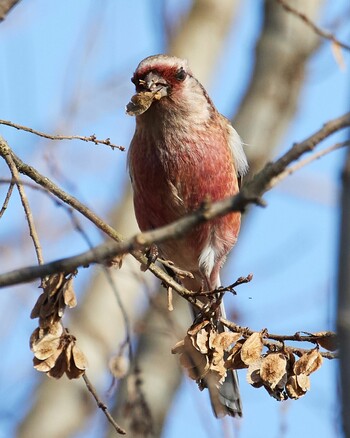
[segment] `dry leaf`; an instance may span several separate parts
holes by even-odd
[[[322,356],[317,348],[303,354],[299,360],[295,362],[294,367],[294,373],[297,375],[304,374],[309,375],[314,372],[321,367],[323,360]]]
[[[241,352],[241,358],[243,362],[247,365],[249,365],[255,362],[260,358],[262,351],[263,347],[262,336],[260,332],[255,332],[247,338],[242,347]]]
[[[281,353],[268,353],[262,360],[260,371],[260,376],[265,385],[269,386],[273,391],[276,387],[283,388],[287,381],[287,374],[286,370],[287,362],[286,357]]]

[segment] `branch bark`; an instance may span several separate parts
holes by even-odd
[[[2,22],[6,17],[6,16],[10,11],[20,0],[0,0],[0,22]]]

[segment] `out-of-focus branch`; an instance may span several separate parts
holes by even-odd
[[[53,135],[41,132],[28,127],[4,120],[0,120],[0,125],[3,125],[15,128],[16,129],[25,131],[47,139],[56,140],[81,140],[87,142],[91,142],[95,144],[101,144],[106,145],[113,149],[118,149],[121,151],[125,151],[125,147],[116,145],[110,142],[110,138],[104,139],[106,140],[101,140],[97,139],[95,135],[93,134],[89,136],[84,136],[74,135],[70,136],[66,135]]]
[[[317,34],[323,38],[327,39],[331,41],[341,47],[347,50],[350,50],[350,46],[340,41],[330,32],[322,29],[318,26],[305,14],[299,10],[290,5],[289,3],[284,0],[274,0],[278,3],[288,12],[293,14],[299,18]]]
[[[145,260],[139,249],[148,247],[153,243],[158,243],[171,238],[177,238],[181,236],[195,225],[226,214],[232,211],[242,211],[251,203],[262,203],[261,198],[264,193],[269,190],[280,180],[279,176],[287,169],[289,165],[297,160],[305,153],[312,151],[322,141],[333,133],[350,125],[350,112],[338,118],[327,122],[322,128],[300,143],[296,144],[280,158],[273,163],[269,163],[250,181],[245,184],[238,195],[211,204],[205,205],[200,209],[170,224],[157,229],[141,233],[130,239],[124,240],[119,236],[118,242],[111,241],[102,244],[90,250],[75,256],[59,260],[39,266],[23,268],[0,275],[0,287],[31,280],[59,271],[71,271],[78,267],[97,262],[106,262],[109,258],[131,252],[143,265]],[[170,284],[171,278],[160,272],[154,264],[150,264],[149,268],[155,275],[173,286],[174,282]],[[72,205],[69,195],[65,194],[64,201]],[[175,286],[180,295],[187,296],[182,290]],[[111,238],[115,235],[114,229]],[[75,200],[76,206],[79,201]],[[89,214],[88,218],[93,215]]]
[[[339,267],[338,278],[338,332],[340,344],[340,376],[342,400],[342,419],[344,432],[346,437],[350,437],[350,418],[349,414],[350,404],[350,394],[348,389],[350,388],[350,370],[349,366],[350,360],[350,225],[350,149],[347,156],[343,172],[343,185],[341,203],[342,212],[339,239],[339,258],[338,263]]]
[[[312,30],[307,28],[304,23],[291,14],[286,14],[284,10],[276,5],[275,0],[266,0],[263,30],[256,46],[256,62],[248,91],[233,122],[235,128],[247,145],[245,149],[250,166],[250,175],[256,174],[270,158],[286,130],[295,112],[300,93],[304,80],[306,65],[310,56],[318,46],[318,37]],[[301,0],[295,0],[293,4],[302,10],[312,19],[316,19],[320,12],[323,0],[315,0],[308,2]]]
[[[215,70],[211,66],[215,65],[221,52],[226,36],[232,25],[235,13],[239,4],[239,0],[195,0],[191,9],[188,15],[185,19],[181,21],[169,45],[168,51],[173,55],[190,60],[190,64],[198,79],[206,86]],[[205,40],[205,49],[203,49],[203,43]]]
[[[20,0],[0,0],[0,22],[4,20],[6,16],[10,11]]]
[[[43,264],[44,262],[41,245],[39,239],[32,213],[23,185],[20,179],[18,170],[14,162],[9,149],[4,141],[2,145],[4,148],[4,154],[2,155],[8,166],[11,172],[12,176],[16,181],[16,184],[21,201],[25,214],[28,225],[30,235],[33,242],[34,247],[37,258],[39,264]]]

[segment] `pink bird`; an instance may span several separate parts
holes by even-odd
[[[128,154],[128,163],[134,194],[134,209],[139,226],[142,231],[154,229],[172,222],[197,209],[206,201],[217,201],[238,193],[240,180],[247,170],[248,166],[240,138],[228,120],[217,111],[204,88],[193,75],[186,61],[173,56],[155,55],[141,61],[132,78],[137,92],[150,97],[148,102],[139,105],[130,103],[127,108],[129,114],[136,115],[136,128]],[[172,260],[179,268],[192,272],[194,279],[183,279],[184,286],[193,291],[210,290],[220,287],[220,270],[239,233],[241,216],[238,211],[199,225],[191,230],[182,238],[169,240],[160,244],[158,248],[162,257]],[[219,417],[224,415],[241,416],[242,412],[236,373],[229,372],[219,391],[220,406],[212,402],[215,415]],[[225,311],[221,305],[221,315]]]

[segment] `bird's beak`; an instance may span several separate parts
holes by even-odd
[[[147,91],[153,92],[157,92],[160,98],[164,97],[168,95],[168,85],[166,81],[161,77],[155,73],[151,72],[145,76],[144,80],[140,81],[140,84],[144,86]]]
[[[140,91],[132,97],[130,102],[126,105],[126,114],[133,116],[137,116],[142,114],[147,111],[155,100],[159,100],[168,95],[168,85],[166,81],[155,73],[151,72],[143,79],[139,81],[139,85],[143,86],[143,91]]]

